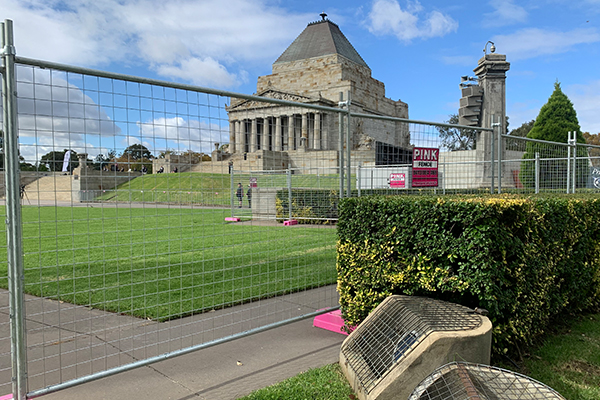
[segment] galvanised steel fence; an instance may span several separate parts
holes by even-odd
[[[499,190],[526,193],[552,192],[557,193],[596,192],[600,189],[600,170],[597,168],[600,162],[600,147],[576,142],[575,137],[575,132],[566,132],[569,138],[568,143],[549,142],[506,135],[502,135],[504,153],[501,161],[503,178]]]
[[[352,104],[349,93],[341,93],[337,107],[289,101],[277,93],[253,96],[105,72],[16,57],[10,20],[2,25],[3,166],[2,184],[6,223],[0,251],[7,253],[0,278],[0,394],[12,392],[15,398],[32,398],[323,313],[337,308],[335,253],[337,208],[340,198],[373,194],[418,195],[429,194],[557,191],[561,192],[594,191],[600,184],[600,147],[571,143],[550,143],[503,135],[496,129],[485,129],[365,114]]]
[[[14,55],[11,21],[2,24],[4,160],[3,173],[6,230],[1,248],[3,268],[0,278],[0,395],[12,392],[15,398],[32,398],[327,312],[339,307],[335,284],[335,230],[321,226],[291,226],[250,216],[238,221],[231,220],[232,182],[238,170],[273,169],[280,160],[269,156],[284,145],[302,153],[305,142],[302,119],[314,122],[316,112],[338,113],[337,109],[145,79],[22,58]],[[289,116],[272,119],[257,116],[257,108],[286,107]],[[320,145],[337,149],[337,138],[328,137],[327,122],[321,118]],[[286,129],[285,142],[269,129]],[[244,180],[244,204],[247,200],[248,180]],[[320,163],[321,155],[315,155],[310,162]]]

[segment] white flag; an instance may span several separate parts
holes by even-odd
[[[70,154],[71,153],[68,149],[65,153],[64,158],[62,170],[62,172],[69,172]]]

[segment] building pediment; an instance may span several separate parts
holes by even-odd
[[[258,94],[259,98],[260,97],[303,103],[320,104],[332,107],[333,103],[327,99],[321,97],[317,98],[299,95],[294,93],[285,92],[273,89],[268,89]],[[225,109],[229,112],[266,108],[277,106],[276,104],[251,100],[241,99],[237,101],[232,99],[231,105]]]

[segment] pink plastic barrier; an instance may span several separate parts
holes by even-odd
[[[328,330],[345,335],[348,335],[348,333],[342,330],[345,324],[342,318],[341,314],[341,310],[336,310],[325,314],[322,314],[314,318],[313,322],[313,326],[324,329]]]

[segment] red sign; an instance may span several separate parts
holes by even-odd
[[[406,174],[404,173],[391,173],[389,179],[389,183],[391,188],[405,188],[406,186]]]
[[[415,147],[413,150],[413,162],[412,183],[412,187],[438,187],[438,172],[439,150],[438,148],[423,148]]]
[[[257,177],[250,177],[250,186],[254,188],[257,187]]]

